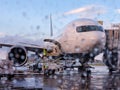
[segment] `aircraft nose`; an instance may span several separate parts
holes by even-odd
[[[96,47],[103,48],[105,45],[106,39],[105,34],[101,33],[99,33],[94,36],[95,37],[90,38],[91,40],[91,44],[92,42],[93,46],[98,46]]]
[[[93,35],[92,36],[91,38],[90,36],[90,40],[93,41],[98,41],[98,42],[105,39],[105,34],[100,32],[101,33],[96,33]]]
[[[81,42],[83,42],[87,39],[83,38],[82,37]]]
[[[89,38],[89,41],[93,44],[97,43],[98,42],[98,38],[96,37],[93,37]]]

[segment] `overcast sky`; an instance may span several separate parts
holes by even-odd
[[[0,37],[8,35],[16,36],[18,35],[24,37],[38,39],[45,36],[49,35],[49,17],[50,13],[52,16],[53,24],[54,34],[59,33],[67,23],[75,19],[82,18],[91,18],[97,20],[103,20],[104,22],[104,26],[107,26],[107,24],[112,23],[116,23],[120,22],[120,0],[0,0]]]

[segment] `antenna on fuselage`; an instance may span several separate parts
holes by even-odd
[[[52,38],[53,34],[53,30],[52,21],[52,17],[50,13],[50,35]]]

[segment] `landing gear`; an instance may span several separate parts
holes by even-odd
[[[87,86],[88,88],[91,80],[91,69],[89,68],[93,68],[91,66],[87,65],[87,66],[83,64],[83,65],[78,68],[78,70],[81,76],[81,80],[82,88],[85,89],[86,89]]]
[[[88,60],[83,60],[82,58],[81,60],[78,59],[78,60],[76,60],[76,62],[73,62],[73,63],[71,67],[77,67],[78,68],[78,73],[80,73],[81,74],[81,78],[86,78],[86,77],[90,77],[91,76],[91,68],[94,68],[89,65],[88,65],[87,61],[88,62]],[[79,61],[78,61],[79,60]],[[76,66],[75,65],[76,65]]]
[[[78,72],[81,73],[81,77],[84,78],[92,76],[91,75],[91,69],[89,68],[93,68],[87,64],[85,65],[84,63],[83,65],[78,67]]]

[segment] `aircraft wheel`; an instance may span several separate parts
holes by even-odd
[[[91,75],[91,70],[87,70],[86,74],[87,72],[87,77],[90,77]]]

